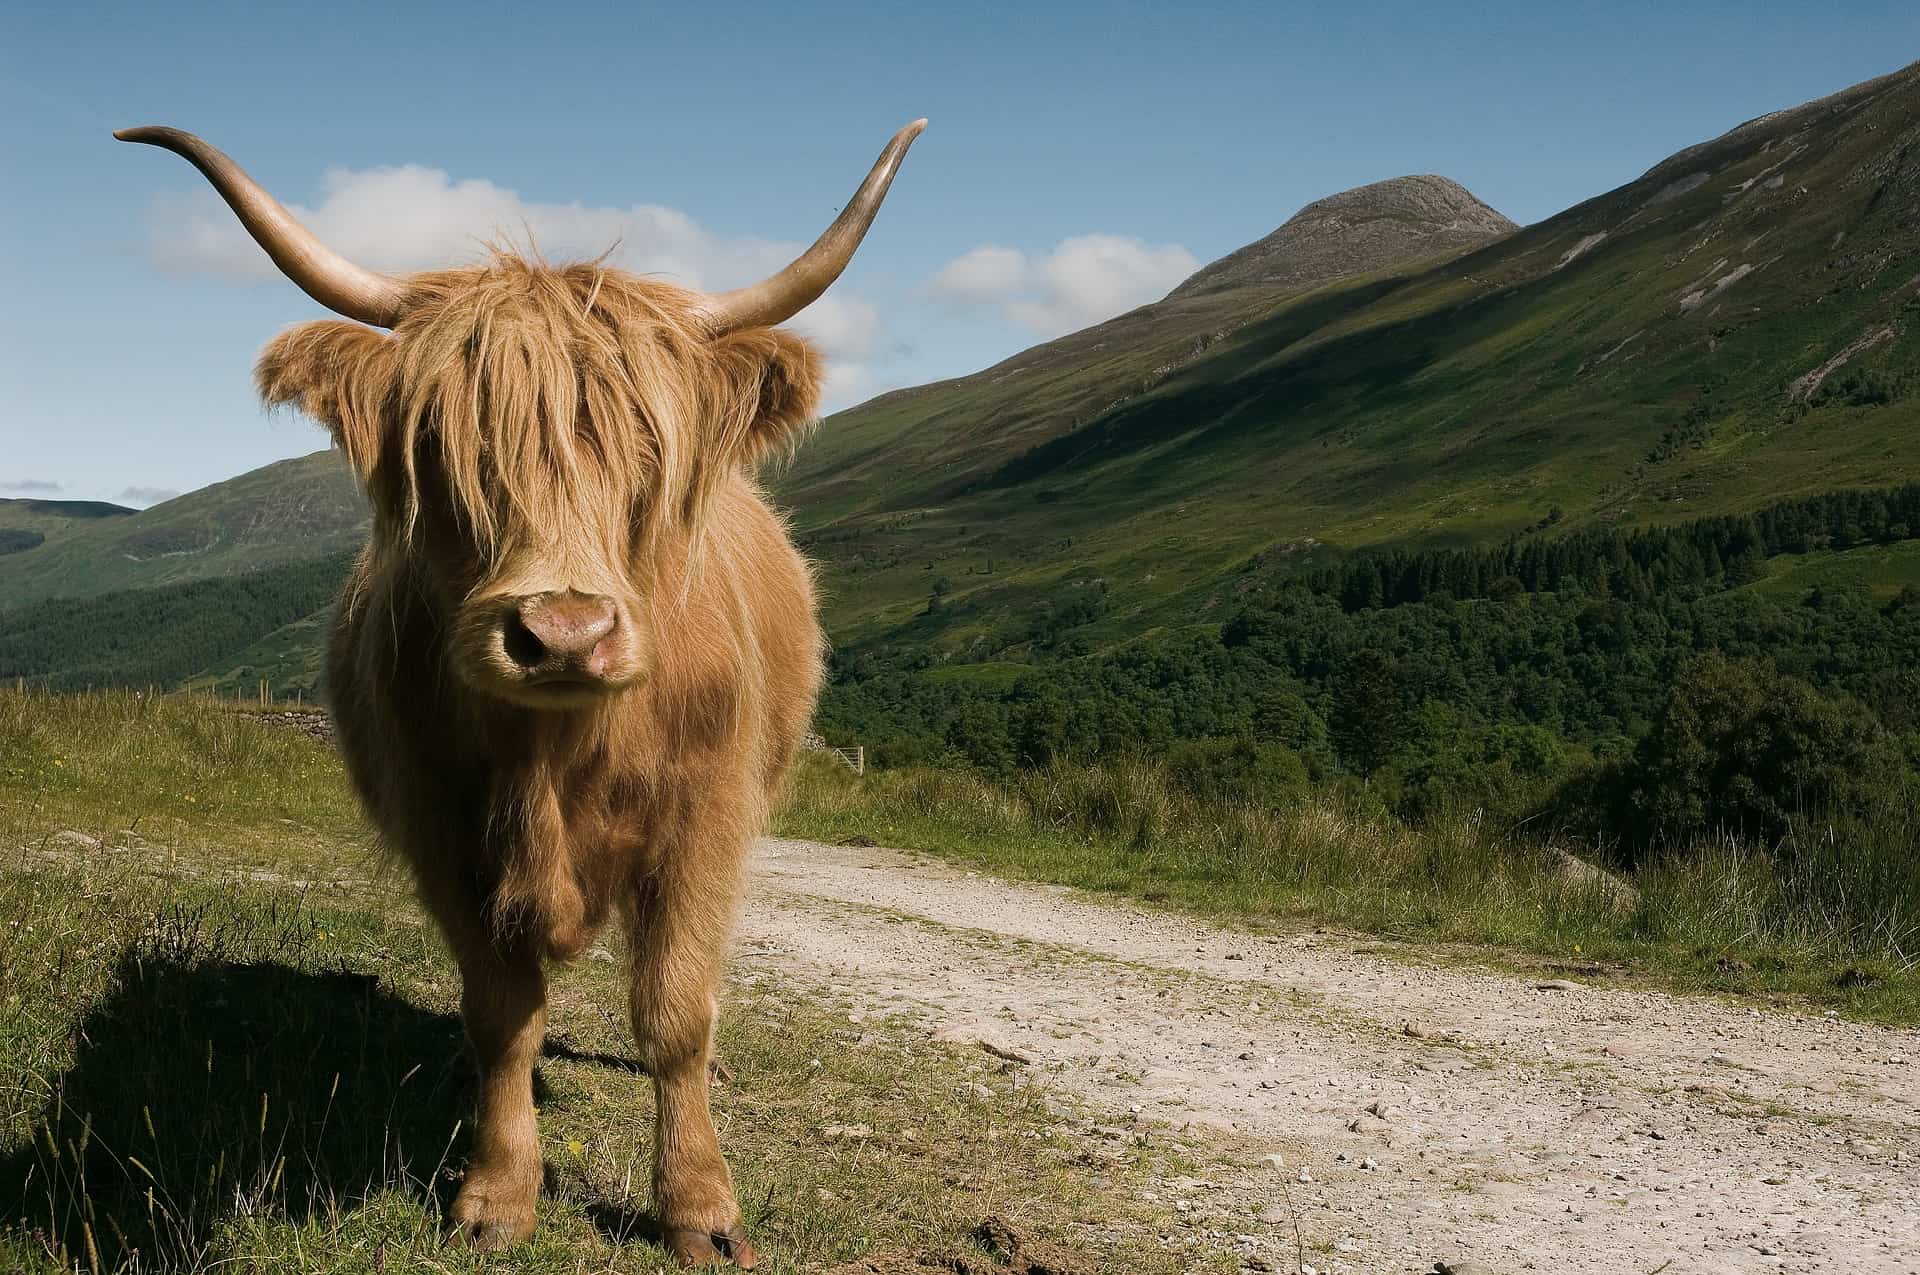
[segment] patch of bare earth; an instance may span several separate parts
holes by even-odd
[[[1332,1272],[1577,1270],[1591,1274],[1920,1271],[1920,1033],[1637,990],[1408,963],[1381,955],[1378,944],[1336,934],[1252,935],[1048,887],[999,881],[891,850],[768,840],[757,851],[755,890],[742,917],[738,965],[830,988],[879,1014],[906,1016],[958,1048],[982,1048],[1027,1080],[1083,1098],[1116,1145],[1183,1128],[1201,1162],[1151,1188],[1185,1225],[1260,1269]]]

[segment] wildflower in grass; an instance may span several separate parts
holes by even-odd
[[[581,1156],[584,1151],[584,1144],[578,1140],[569,1140],[566,1145],[568,1152],[576,1158]]]

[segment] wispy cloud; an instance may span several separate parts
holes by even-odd
[[[551,259],[589,259],[607,253],[611,264],[696,289],[717,290],[749,284],[781,268],[803,249],[802,243],[717,234],[676,209],[655,205],[599,206],[537,202],[485,179],[453,180],[446,171],[417,165],[359,170],[332,168],[323,175],[321,201],[315,206],[290,205],[291,211],[330,246],[360,264],[383,271],[409,271],[478,261],[492,243],[532,244]],[[256,280],[277,277],[277,269],[211,192],[163,196],[153,208],[151,252],[156,265],[170,272]],[[798,315],[790,325],[819,344],[834,366],[831,398],[847,402],[837,387],[855,385],[867,375],[862,365],[877,349],[881,318],[874,304],[837,289]]]
[[[1200,267],[1199,259],[1179,244],[1150,245],[1138,238],[1100,233],[1070,237],[1036,259],[1018,250],[988,243],[945,264],[929,281],[928,292],[964,305],[993,307],[1003,318],[1043,336],[1055,336],[1097,323],[1162,296]]]
[[[22,496],[48,496],[57,494],[64,489],[64,485],[58,481],[30,478],[21,479],[0,479],[0,492],[7,492]]]
[[[161,503],[178,497],[182,493],[176,489],[147,486],[129,486],[121,491],[117,498],[121,502],[136,506],[145,507]]]

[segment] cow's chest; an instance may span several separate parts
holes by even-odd
[[[606,920],[624,885],[646,875],[650,824],[647,810],[604,783],[527,785],[496,796],[487,829],[488,908],[500,933],[520,935],[554,959],[564,960],[580,954]]]

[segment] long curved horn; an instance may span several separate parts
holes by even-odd
[[[845,269],[873,221],[904,155],[928,122],[923,118],[906,125],[892,137],[857,192],[833,223],[808,250],[781,271],[754,285],[706,296],[700,309],[715,335],[739,329],[770,326],[785,321],[822,295]]]
[[[193,134],[169,127],[147,126],[115,131],[118,140],[160,146],[185,158],[204,175],[235,212],[242,224],[286,276],[316,301],[339,314],[373,326],[392,328],[401,316],[406,290],[401,281],[359,267],[328,248],[224,153]]]

